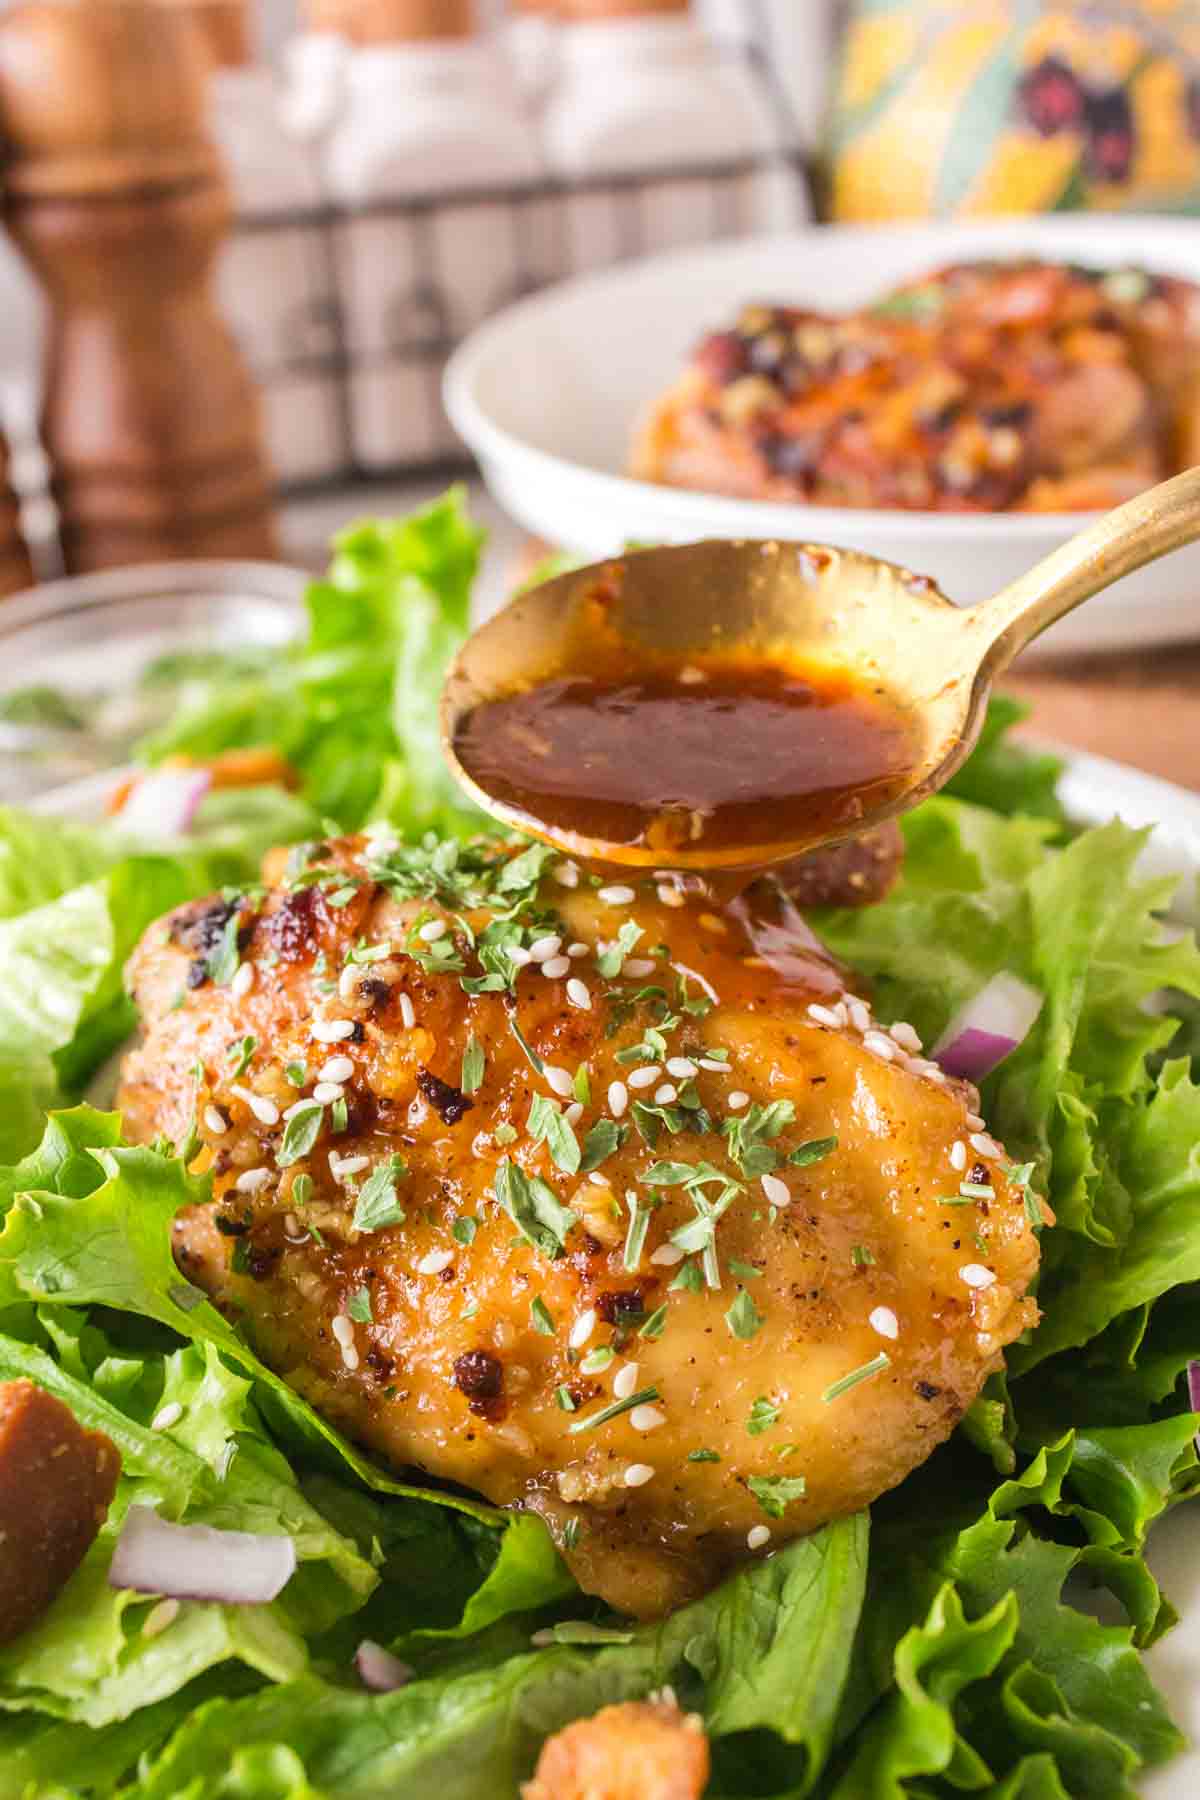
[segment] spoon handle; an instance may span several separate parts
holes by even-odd
[[[988,644],[983,663],[989,678],[1000,672],[1033,638],[1084,601],[1123,576],[1200,537],[1200,467],[1194,467],[1134,497],[1094,522],[989,600],[970,610],[968,615]]]

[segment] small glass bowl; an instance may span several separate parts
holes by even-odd
[[[198,561],[133,567],[55,581],[0,601],[0,801],[26,805],[69,785],[85,789],[126,762],[137,739],[169,720],[185,695],[186,675],[173,679],[163,660],[184,653],[193,670],[202,670],[205,653],[251,652],[285,646],[302,626],[304,592],[311,578],[304,570],[261,562]]]

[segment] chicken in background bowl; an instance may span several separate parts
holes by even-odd
[[[748,305],[732,329],[713,332],[699,344],[686,371],[656,403],[634,442],[632,474],[656,483],[754,499],[849,507],[915,510],[1063,512],[1107,508],[1200,459],[1200,286],[1181,278],[1124,268],[1106,271],[1040,261],[956,264],[900,287],[863,311],[841,316],[778,305]]]

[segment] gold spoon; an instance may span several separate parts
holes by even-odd
[[[449,671],[441,701],[442,740],[450,767],[466,791],[488,814],[575,855],[617,865],[704,868],[761,867],[867,831],[940,789],[967,757],[978,735],[992,682],[1027,644],[1062,616],[1125,575],[1200,536],[1200,470],[1197,466],[1155,487],[1101,517],[993,598],[968,609],[955,606],[930,579],[856,551],[776,540],[712,541],[638,551],[557,577],[520,595],[471,636]],[[777,839],[715,850],[701,842],[671,849],[597,839],[540,819],[484,790],[455,753],[459,727],[475,706],[522,691],[561,672],[597,593],[604,595],[607,624],[629,645],[631,664],[644,651],[679,659],[747,651],[765,660],[849,673],[866,686],[885,690],[909,724],[914,745],[912,765],[881,804],[866,796],[863,814],[849,827],[804,829],[783,813]]]

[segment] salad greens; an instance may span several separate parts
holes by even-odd
[[[335,1800],[339,1795],[484,1800],[517,1794],[545,1735],[573,1718],[668,1684],[706,1719],[720,1800],[922,1800],[969,1791],[1000,1800],[1119,1799],[1182,1742],[1140,1656],[1174,1619],[1144,1560],[1148,1527],[1200,1484],[1185,1370],[1200,1353],[1200,1089],[1171,1048],[1176,1022],[1146,1003],[1162,990],[1200,1000],[1200,953],[1159,926],[1170,885],[1137,876],[1138,835],[1117,824],[1069,838],[1055,798],[1056,764],[1011,745],[1015,708],[1001,702],[954,789],[909,817],[904,878],[881,905],[813,916],[823,939],[873,982],[879,1016],[908,1019],[929,1039],[998,970],[1014,972],[1046,996],[1032,1032],[984,1085],[988,1122],[1028,1171],[1030,1217],[1042,1220],[1041,1324],[1017,1346],[950,1442],[875,1506],[742,1569],[711,1594],[655,1626],[628,1626],[579,1593],[538,1520],[398,1478],[372,1464],[277,1377],[171,1262],[169,1228],[176,1210],[207,1191],[167,1147],[126,1147],[117,1116],[78,1102],[134,1021],[120,970],[144,924],[178,900],[251,875],[265,845],[384,817],[401,836],[472,833],[481,821],[455,797],[436,746],[440,672],[463,633],[480,538],[453,494],[410,520],[343,533],[328,581],[313,584],[307,635],[291,652],[218,661],[194,675],[185,712],[143,747],[147,761],[268,744],[298,770],[302,787],[210,793],[186,841],[131,845],[118,834],[0,810],[0,1381],[28,1376],[118,1443],[124,1471],[110,1517],[83,1565],[38,1625],[0,1649],[0,1800],[124,1795],[133,1800]],[[263,1608],[188,1601],[163,1628],[155,1600],[108,1588],[105,1572],[131,1504],[154,1504],[166,1518],[294,1538],[298,1572]],[[393,1650],[415,1674],[389,1694],[367,1691],[352,1662],[364,1638]],[[1063,1596],[1069,1578],[1105,1588],[1124,1624],[1100,1623]]]

